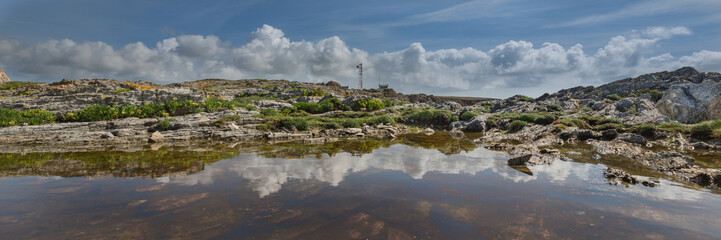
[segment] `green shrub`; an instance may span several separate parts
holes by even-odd
[[[212,97],[205,100],[204,104],[207,112],[216,112],[228,110],[235,110],[236,104],[234,102],[218,98]]]
[[[308,129],[309,127],[308,121],[302,118],[288,117],[282,117],[284,118],[273,119],[270,121],[271,125],[275,127],[276,129],[280,129],[284,128],[289,130],[293,128],[294,127],[299,131],[304,131]]]
[[[131,89],[122,88],[118,88],[120,89],[117,89],[114,91],[116,95],[117,94],[127,92],[131,91],[129,90]]]
[[[166,119],[164,119],[157,122],[154,128],[155,130],[160,131],[165,131],[170,130],[173,124],[172,123],[176,121],[176,119],[170,118]]]
[[[326,94],[322,89],[318,88],[311,89],[303,88],[302,87],[301,92],[302,96],[325,96]]]
[[[270,84],[271,85],[266,85],[262,87],[262,89],[267,90],[272,89],[277,87],[276,85]]]
[[[396,123],[394,118],[390,116],[386,115],[380,115],[382,116],[377,116],[370,119],[369,122],[375,125],[382,124],[390,125],[394,125]]]
[[[304,102],[293,103],[294,111],[304,111],[308,113],[315,114],[325,113],[326,112],[340,110],[345,110],[346,106],[336,97],[326,98],[318,103]]]
[[[342,128],[341,124],[340,124],[336,122],[327,122],[329,123],[324,123],[322,127],[326,129],[338,129]]]
[[[267,108],[260,111],[260,113],[262,116],[271,117],[280,115],[276,110],[271,108]]]
[[[51,112],[39,109],[32,109],[23,111],[19,111],[7,109],[0,108],[0,127],[3,127],[19,125],[25,123],[29,125],[36,125],[49,123],[53,123],[56,119],[55,115]]]
[[[556,117],[552,115],[541,115],[537,117],[533,122],[537,124],[544,125],[552,124],[556,119]]]
[[[394,100],[395,99],[383,99],[382,102],[385,107],[387,108],[389,107],[402,105],[407,103],[406,102]]]
[[[519,120],[523,121],[527,123],[533,123],[543,125],[547,125],[553,123],[556,119],[555,115],[548,114],[544,114],[526,113],[522,114],[516,113],[502,113],[504,114],[499,114],[491,116],[490,119],[494,119],[496,120],[500,119]]]
[[[601,125],[595,126],[594,125],[593,130],[598,131],[602,131],[606,130],[613,129],[617,130],[619,132],[623,132],[624,130],[624,126],[623,124],[611,123],[606,123]]]
[[[657,90],[654,89],[654,90],[649,91],[650,97],[651,95],[651,100],[654,102],[658,102],[663,96],[663,92],[661,92]]]
[[[516,132],[524,128],[528,123],[524,121],[520,120],[515,120],[510,123],[509,123],[507,127],[506,127],[509,132]]]
[[[367,111],[372,111],[379,110],[385,108],[385,107],[384,103],[380,100],[373,98],[370,98],[366,99],[360,100],[355,103],[351,107],[353,110],[358,111],[362,109],[364,109]]]
[[[234,122],[239,120],[243,118],[242,115],[228,115],[216,120],[213,122],[214,126],[219,127],[219,128],[224,126],[228,124],[230,122]]]
[[[559,104],[548,104],[547,106],[546,104],[546,109],[551,112],[555,112],[562,111],[564,110],[562,106]]]
[[[436,126],[439,127],[446,127],[451,123],[455,121],[455,119],[451,111],[446,110],[430,109],[415,111],[404,116],[408,122],[416,124]]]
[[[16,89],[20,87],[37,85],[39,83],[33,82],[24,82],[12,81],[10,82],[0,83],[0,90],[11,90]]]
[[[533,101],[534,99],[534,98],[523,95],[521,95],[520,98],[521,101]]]
[[[623,124],[621,123],[623,122],[618,119],[612,118],[607,118],[600,116],[580,115],[579,114],[578,118],[585,121],[586,122],[592,126],[594,126],[601,125],[609,123],[618,124]]]
[[[671,132],[688,133],[689,133],[690,129],[691,128],[687,125],[676,122],[665,122],[658,125],[657,128],[663,130]]]
[[[498,126],[499,125],[495,122],[496,121],[490,118],[489,118],[485,120],[485,123],[488,128],[497,128]]]
[[[656,128],[656,126],[652,124],[640,124],[642,125],[637,125],[633,127],[633,132],[634,132],[645,137],[649,137],[650,138],[655,136]]]
[[[705,121],[694,125],[690,129],[692,137],[699,139],[721,138],[721,120],[713,120],[709,121]]]
[[[471,111],[466,111],[460,116],[460,120],[467,121],[472,119],[479,115],[475,112]]]
[[[87,107],[84,109],[74,113],[69,113],[65,116],[64,121],[81,122],[101,121],[106,120],[112,120],[120,117],[120,113],[117,107],[113,107],[106,105],[99,105],[95,104]]]
[[[561,118],[553,122],[554,125],[561,124],[571,127],[576,127],[582,129],[586,129],[591,127],[584,121],[579,119],[571,118]]]
[[[310,102],[296,102],[298,103],[293,103],[293,104],[295,111],[303,111],[314,114],[322,113],[324,112],[322,108],[319,104]]]
[[[621,99],[621,97],[617,94],[609,94],[611,95],[607,95],[606,98],[613,101],[617,101]]]
[[[356,128],[360,127],[361,123],[358,119],[346,119],[348,120],[344,120],[341,124],[342,127],[347,128]]]

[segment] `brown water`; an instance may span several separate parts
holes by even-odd
[[[651,174],[645,176],[661,184],[656,188],[608,185],[602,174],[605,166],[594,160],[583,161],[586,151],[584,146],[576,146],[575,162],[556,161],[550,166],[532,166],[524,172],[508,167],[506,154],[477,147],[466,139],[458,140],[437,134],[430,137],[415,135],[404,136],[395,141],[358,140],[311,146],[294,143],[258,146],[210,146],[187,149],[164,148],[156,151],[47,154],[0,154],[0,239],[127,239],[131,238],[222,239],[564,239],[618,239],[623,238],[664,239],[717,239],[721,237],[721,195]],[[644,178],[645,170],[632,163],[608,156],[609,164],[623,166]]]

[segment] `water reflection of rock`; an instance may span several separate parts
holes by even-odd
[[[147,151],[125,152],[116,151],[96,152],[54,153],[0,154],[0,177],[39,176],[78,177],[92,177],[96,178],[109,177],[140,177],[145,178],[176,177],[183,176],[203,171],[206,164],[234,156],[239,151],[235,149],[222,147],[214,147],[206,148],[198,147],[194,150],[166,148]]]
[[[12,169],[0,172],[0,177],[23,176],[48,176],[71,177],[145,177],[149,178],[168,177],[175,177],[184,176],[203,171],[205,163],[202,161],[190,161],[186,163],[183,169],[176,169],[168,167],[158,166],[144,166],[136,162],[131,162],[124,164],[119,164],[112,166],[92,166],[87,163],[81,161],[70,159],[52,159],[33,167],[24,167]]]

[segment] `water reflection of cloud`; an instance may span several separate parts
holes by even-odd
[[[489,171],[514,182],[529,182],[542,178],[552,183],[578,187],[590,188],[606,192],[618,191],[617,187],[606,185],[601,173],[605,167],[601,165],[575,163],[557,160],[552,165],[540,165],[528,167],[534,175],[528,175],[507,166],[508,154],[501,152],[492,151],[482,148],[478,148],[472,151],[448,156],[437,151],[410,147],[405,145],[397,144],[386,148],[382,148],[361,156],[355,156],[348,153],[340,153],[333,156],[324,155],[320,158],[310,157],[297,159],[267,158],[255,153],[238,155],[231,159],[222,161],[209,165],[201,172],[185,176],[157,178],[159,182],[187,185],[212,184],[215,177],[227,173],[235,174],[249,181],[252,188],[262,197],[280,191],[283,185],[290,180],[314,180],[326,182],[335,187],[349,174],[370,169],[379,169],[401,171],[416,179],[421,179],[429,172],[437,172],[447,174],[474,174],[485,171]],[[631,193],[653,198],[695,200],[700,199],[704,193],[665,183],[659,188],[632,187],[625,190]]]

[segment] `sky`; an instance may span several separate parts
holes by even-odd
[[[658,71],[671,71],[684,66],[692,66],[701,71],[721,72],[721,0],[623,0],[589,1],[554,0],[544,1],[521,0],[379,1],[344,1],[322,0],[309,1],[261,0],[235,1],[145,0],[0,0],[0,67],[15,81],[57,81],[61,79],[98,78],[165,83],[213,78],[236,79],[259,78],[317,82],[336,81],[354,88],[358,87],[357,63],[364,63],[364,87],[375,87],[380,81],[403,93],[426,93],[440,95],[507,97],[517,94],[534,96],[576,86],[596,86],[615,80]]]

